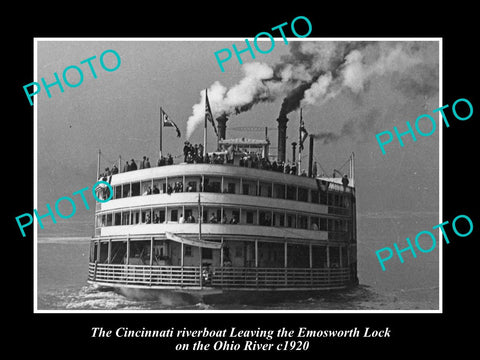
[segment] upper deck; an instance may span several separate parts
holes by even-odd
[[[96,235],[105,236],[120,235],[126,233],[153,233],[168,231],[187,233],[195,233],[193,227],[183,223],[197,223],[199,218],[203,216],[202,222],[206,224],[243,224],[243,230],[235,229],[235,233],[246,231],[245,235],[261,232],[276,237],[285,236],[283,231],[274,228],[292,228],[297,238],[340,238],[351,225],[351,218],[353,214],[354,188],[350,186],[343,186],[340,179],[336,182],[262,169],[251,168],[225,164],[183,164],[163,166],[132,171],[113,175],[110,182],[115,194],[109,202],[97,204]],[[214,225],[204,227],[211,234],[224,232],[229,233],[233,228]],[[203,210],[199,211],[199,196]],[[319,230],[314,234],[310,234],[310,230]],[[262,230],[257,226],[268,227]],[[191,215],[193,220],[187,220]]]
[[[320,179],[333,184],[341,185],[341,187],[331,185],[329,189],[334,190],[351,192],[355,189],[350,178],[346,191],[343,187],[341,178],[316,178],[291,174],[270,170],[245,167],[228,164],[208,164],[200,163],[196,164],[182,163],[177,164],[149,168],[120,173],[113,175],[111,181],[112,186],[121,184],[148,180],[158,178],[169,178],[185,176],[206,175],[218,176],[251,178],[269,182],[276,182],[288,184],[294,184],[309,187],[316,187],[316,179]]]
[[[203,193],[202,204],[213,204],[234,205],[250,207],[263,207],[269,209],[286,209],[297,212],[329,213],[341,215],[349,215],[344,209],[349,207],[354,191],[354,187],[342,185],[336,178],[326,180],[276,172],[272,171],[227,165],[209,164],[180,164],[174,165],[150,168],[112,175],[110,182],[114,193],[110,202],[97,204],[97,212],[109,211],[140,206],[153,206],[163,204],[195,205],[198,199],[197,193]]]

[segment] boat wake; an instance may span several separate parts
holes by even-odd
[[[201,311],[216,310],[314,310],[429,310],[438,309],[438,300],[436,301],[438,294],[438,288],[426,288],[406,290],[386,291],[372,288],[366,285],[361,285],[347,291],[330,292],[311,294],[301,297],[280,300],[269,302],[265,301],[253,304],[244,302],[228,303],[206,303],[201,299],[192,295],[181,293],[157,290],[144,290],[124,288],[120,290],[111,288],[98,288],[89,284],[76,289],[72,288],[38,295],[38,310],[67,310],[78,311],[87,310],[110,311],[187,310]]]

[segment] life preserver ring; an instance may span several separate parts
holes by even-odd
[[[95,193],[98,199],[104,200],[108,198],[110,196],[108,195],[109,187],[104,183],[99,183],[95,189]],[[107,181],[107,179],[106,178],[102,178],[99,180],[103,181]]]

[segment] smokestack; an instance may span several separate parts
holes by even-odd
[[[218,141],[220,140],[224,140],[226,137],[226,123],[228,120],[228,118],[224,112],[223,114],[218,117],[217,116],[218,132]]]
[[[220,140],[226,138],[226,123],[228,120],[228,118],[224,112],[223,114],[218,117],[217,116],[218,132],[218,137]]]
[[[308,177],[312,177],[313,169],[313,154],[314,138],[311,134],[309,137],[309,151],[308,170]]]
[[[296,147],[297,143],[295,142],[293,142],[291,143],[292,147],[292,162],[294,163],[296,162],[295,158],[296,160]]]
[[[278,151],[277,160],[280,162],[285,162],[286,158],[286,134],[288,118],[284,115],[280,115],[278,119],[277,118],[278,126]]]

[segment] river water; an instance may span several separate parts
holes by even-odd
[[[403,264],[395,258],[385,263],[387,270],[382,272],[374,251],[387,246],[393,247],[393,243],[406,244],[405,237],[414,238],[417,233],[423,230],[429,230],[438,223],[438,215],[434,213],[413,213],[399,212],[386,214],[380,213],[376,214],[372,213],[358,217],[358,274],[360,282],[359,286],[349,290],[311,294],[300,298],[257,303],[206,304],[202,302],[191,303],[167,296],[161,296],[145,299],[132,298],[113,291],[100,291],[86,282],[88,272],[89,238],[61,236],[51,237],[39,237],[38,244],[37,310],[126,310],[130,311],[141,310],[270,310],[278,311],[293,310],[439,310],[439,255],[438,246],[430,253],[417,253],[417,258],[413,258],[408,252],[404,253],[405,260]]]

